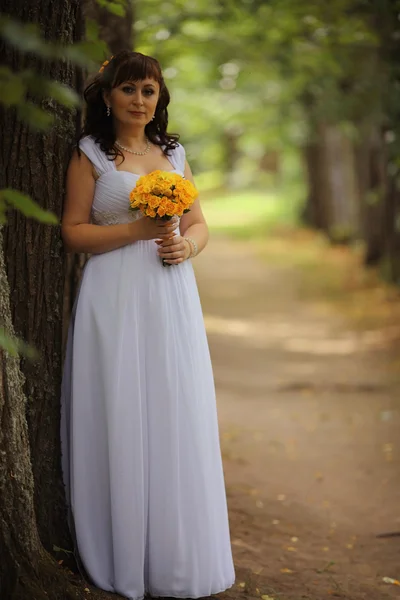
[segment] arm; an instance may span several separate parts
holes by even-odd
[[[67,189],[61,228],[62,237],[68,252],[82,252],[94,254],[107,252],[135,242],[142,239],[154,239],[169,236],[174,227],[174,223],[162,224],[156,223],[150,218],[141,218],[129,223],[103,226],[90,223],[90,216],[95,187],[95,181],[92,165],[88,158],[82,153],[80,157],[75,150],[69,165],[67,176]]]
[[[182,216],[180,223],[180,230],[183,237],[193,238],[197,245],[197,253],[199,253],[206,247],[209,237],[209,233],[207,224],[201,208],[199,198],[197,198],[193,204],[190,211]],[[189,179],[194,184],[193,176],[188,162],[186,161],[184,174],[186,179]]]
[[[183,238],[190,238],[195,241],[197,248],[197,254],[201,252],[205,247],[208,241],[209,237],[208,227],[206,222],[200,204],[198,197],[193,204],[189,212],[183,215],[180,221],[180,233],[182,237],[176,236],[159,243],[159,255],[171,264],[178,264],[191,257],[194,248],[191,243]],[[184,176],[189,180],[194,184],[193,176],[188,162],[186,160]]]

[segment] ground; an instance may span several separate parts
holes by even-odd
[[[383,577],[400,578],[400,537],[377,538],[380,533],[400,531],[399,430],[400,421],[399,292],[371,284],[354,257],[348,260],[349,250],[327,250],[316,242],[288,234],[264,244],[213,237],[206,251],[196,259],[196,269],[215,374],[221,437],[237,583],[220,599],[259,598],[266,600],[324,600],[332,597],[375,600],[400,597],[400,587],[383,581]]]

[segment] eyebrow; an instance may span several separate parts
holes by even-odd
[[[135,85],[139,82],[136,81],[136,82],[132,80],[129,80],[125,83],[128,84]],[[151,82],[145,84],[146,87],[150,87],[149,86],[154,88],[156,86]]]

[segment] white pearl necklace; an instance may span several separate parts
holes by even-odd
[[[147,143],[146,145],[146,149],[142,152],[140,152],[134,151],[124,146],[117,141],[115,143],[116,146],[125,151],[135,155],[141,155],[139,156],[145,155],[149,152],[150,148],[150,142],[148,138],[146,138]]]

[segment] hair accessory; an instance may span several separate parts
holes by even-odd
[[[107,65],[109,64],[114,57],[115,56],[111,56],[109,60],[104,61],[102,65],[99,70],[99,73],[102,73]]]

